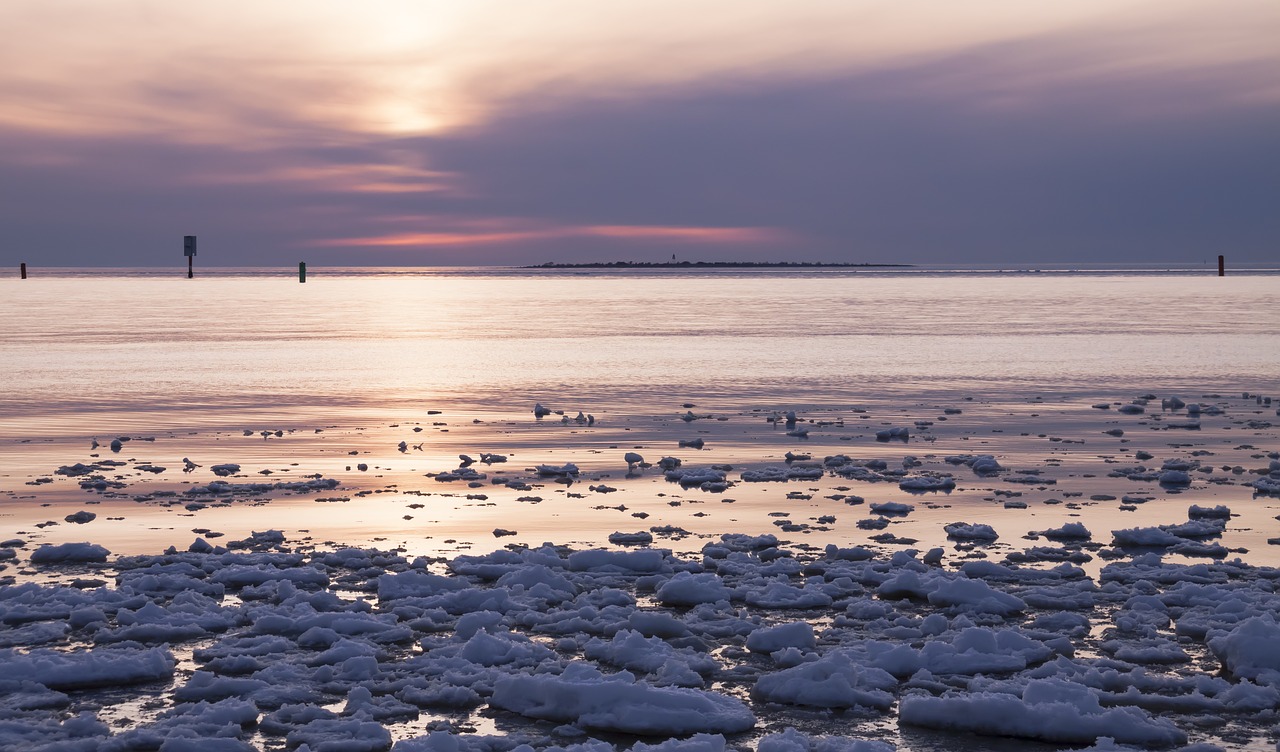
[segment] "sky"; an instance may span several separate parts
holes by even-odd
[[[1237,263],[1280,263],[1280,4],[1274,0],[967,0],[537,0],[222,0],[212,3],[130,0],[4,0],[0,19],[0,265],[151,266],[182,264],[182,235],[198,234],[200,265],[499,265],[553,262],[698,260],[945,264],[1201,263],[1222,254]]]

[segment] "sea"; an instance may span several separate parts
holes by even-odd
[[[35,543],[93,539],[119,553],[142,553],[188,543],[205,529],[232,537],[267,528],[338,544],[393,544],[415,553],[441,555],[511,543],[601,545],[616,531],[666,525],[691,534],[680,545],[692,552],[717,533],[771,531],[783,492],[773,484],[740,483],[718,498],[675,495],[659,469],[628,468],[624,454],[726,468],[731,481],[744,469],[780,463],[785,453],[923,463],[923,472],[953,472],[948,455],[980,452],[1062,484],[1018,489],[1034,506],[1024,515],[1008,516],[989,484],[962,488],[894,525],[923,545],[943,542],[942,525],[957,519],[996,524],[1005,541],[1076,518],[1061,492],[1117,497],[1141,487],[1106,474],[1139,449],[1175,457],[1209,451],[1218,465],[1247,468],[1268,450],[1278,420],[1261,395],[1280,397],[1280,268],[1235,269],[1225,278],[1206,268],[983,269],[961,268],[680,269],[310,268],[304,284],[291,269],[162,269],[32,269],[27,280],[0,278],[0,540],[17,535]],[[175,504],[215,478],[208,468],[230,462],[243,467],[229,482],[278,482],[319,475],[341,481],[340,494],[271,494],[271,503],[218,502],[192,513]],[[1182,516],[1188,503],[1231,503],[1241,491],[1199,482],[1189,493],[1131,514],[1120,501],[1094,504],[1085,518],[1105,530]],[[1103,407],[1149,397],[1219,405],[1228,413],[1205,420],[1205,430],[1171,435],[1158,420],[1124,422]],[[583,485],[606,489],[585,499],[577,489],[514,491],[491,482],[568,461],[583,469]],[[1226,543],[1252,549],[1258,562],[1274,561],[1269,504],[1254,504]],[[838,525],[805,531],[810,542],[847,544],[871,534],[852,527],[857,510],[842,509]],[[510,457],[508,464],[476,465],[488,477],[471,483],[434,480],[484,452]],[[806,508],[814,519],[829,515],[835,477],[815,486]],[[109,486],[85,489],[62,467],[87,464]],[[910,444],[876,442],[874,431],[897,425],[914,431]],[[811,433],[788,437],[779,418],[792,411]],[[877,484],[872,500],[913,501],[907,492]],[[91,525],[67,524],[63,516],[92,508],[100,517]],[[704,439],[697,451],[677,442]]]
[[[26,280],[0,278],[0,436],[7,440],[79,433],[236,424],[262,418],[321,420],[414,407],[524,408],[540,401],[607,409],[658,409],[692,400],[746,403],[840,403],[880,396],[935,394],[1084,394],[1145,391],[1277,391],[1280,386],[1280,269],[1248,269],[1219,278],[1210,270],[1165,267],[1114,269],[760,269],[691,271],[476,268],[311,268],[304,285],[291,269],[200,269],[188,280],[183,269],[38,269]]]

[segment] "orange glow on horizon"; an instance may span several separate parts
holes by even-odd
[[[587,225],[535,228],[500,231],[407,232],[368,237],[325,239],[313,241],[306,245],[314,247],[367,247],[398,248],[491,245],[534,240],[579,237],[599,237],[603,238],[713,243],[746,243],[777,242],[786,239],[788,234],[780,229],[763,227],[712,227],[617,225]]]

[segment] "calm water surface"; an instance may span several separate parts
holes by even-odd
[[[534,399],[651,410],[689,399],[832,402],[935,392],[1094,394],[1143,390],[1268,391],[1280,383],[1280,285],[1274,275],[1226,277],[1131,274],[911,275],[817,272],[651,274],[489,271],[347,275],[315,269],[305,285],[283,276],[69,276],[0,280],[0,433],[8,437],[79,431],[92,420],[114,430],[231,424],[250,416],[301,414],[310,419],[337,419],[354,411],[450,406],[526,410]]]

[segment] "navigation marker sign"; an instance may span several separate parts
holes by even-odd
[[[188,279],[193,278],[193,259],[196,255],[196,235],[184,235],[184,254],[188,259]]]

